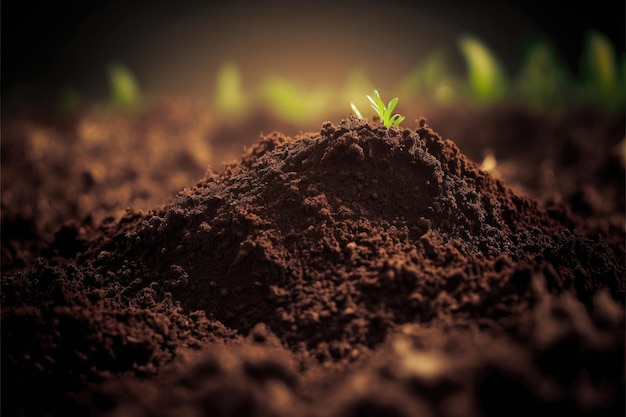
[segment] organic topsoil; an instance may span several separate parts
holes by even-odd
[[[452,135],[480,142],[478,123],[459,125],[441,115],[437,122],[451,133],[445,140],[422,118],[399,129],[352,118],[323,123],[319,132],[289,136],[271,132],[246,148],[242,157],[218,170],[208,169],[201,180],[178,186],[175,199],[152,204],[160,184],[171,187],[176,174],[163,164],[158,175],[148,180],[137,171],[118,181],[144,184],[144,194],[131,187],[126,212],[116,216],[96,198],[71,205],[61,198],[57,204],[74,210],[65,216],[32,203],[9,179],[45,195],[45,174],[30,182],[25,174],[38,136],[3,143],[2,416],[229,416],[341,417],[484,416],[624,416],[624,161],[608,151],[598,163],[598,142],[574,121],[550,124],[549,118],[516,115],[491,121],[514,126],[515,137],[495,135],[489,145],[500,158],[500,175],[478,163],[479,155],[465,156]],[[77,178],[67,178],[66,186],[85,196],[106,189],[102,168],[84,163]],[[203,157],[181,151],[178,162],[205,170]],[[534,145],[554,166],[525,152]],[[123,169],[140,166],[148,152]],[[552,134],[556,150],[541,141]],[[138,197],[153,207],[138,209]],[[57,172],[72,170],[59,164]]]

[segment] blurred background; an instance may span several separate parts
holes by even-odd
[[[236,115],[258,103],[295,122],[321,118],[335,105],[348,110],[350,100],[366,108],[365,94],[377,87],[385,100],[402,91],[400,103],[423,99],[445,103],[469,96],[488,102],[514,92],[536,106],[562,107],[563,90],[591,79],[612,101],[624,102],[625,5],[623,1],[598,0],[593,2],[521,1],[368,1],[251,1],[237,0],[221,2],[195,1],[79,1],[41,2],[7,0],[2,3],[2,103],[5,110],[24,100],[70,108],[94,101],[111,100],[128,104],[167,93],[203,99],[225,114]],[[567,101],[581,101],[580,87]]]

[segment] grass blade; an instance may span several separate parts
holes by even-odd
[[[352,110],[358,119],[364,119],[362,115],[356,106],[353,102],[350,102]]]

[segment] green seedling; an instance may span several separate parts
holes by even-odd
[[[469,35],[463,35],[458,40],[458,45],[467,65],[469,89],[475,99],[484,103],[493,103],[501,99],[506,95],[508,88],[508,79],[501,63],[491,51],[481,40]]]
[[[383,102],[377,90],[374,90],[375,99],[368,95],[366,96],[370,102],[372,107],[378,115],[381,122],[386,127],[398,127],[401,122],[406,118],[397,114],[390,116],[398,102],[398,98],[393,98],[386,106]],[[351,102],[352,110],[359,119],[363,119],[362,115],[356,106]]]

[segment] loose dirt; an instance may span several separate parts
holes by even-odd
[[[458,132],[459,142],[443,138],[432,127],[445,124],[445,117],[416,120],[413,127],[395,129],[352,118],[322,124],[320,131],[289,136],[274,131],[251,144],[239,160],[200,174],[168,175],[167,167],[148,183],[137,167],[137,180],[145,189],[146,210],[131,203],[138,186],[132,186],[123,215],[90,199],[90,205],[33,220],[39,209],[18,215],[17,204],[19,187],[3,185],[2,372],[2,409],[7,415],[162,416],[496,416],[551,412],[560,415],[624,415],[624,160],[611,150],[624,135],[618,125],[587,117],[600,137],[612,143],[599,148],[580,140],[589,130],[567,130],[568,123],[530,117],[527,113],[506,126],[518,134],[478,143],[498,156],[498,170],[481,169],[477,147],[469,148],[472,132],[480,132],[474,114]],[[538,146],[544,156],[538,167],[528,152],[517,155],[512,143],[520,138],[532,146],[559,129],[565,139]],[[87,177],[81,185],[103,190],[109,170],[68,164],[67,171]],[[204,147],[209,124],[185,117],[186,136],[195,132],[195,150]],[[178,157],[197,168],[207,164],[206,154],[181,147]],[[148,122],[135,132],[162,132],[162,126],[179,126],[173,121],[161,125]],[[141,145],[146,157],[169,154],[166,147],[157,151],[147,142]],[[5,172],[34,161],[25,157]],[[98,221],[86,214],[101,209]],[[17,154],[19,140],[7,147]],[[177,190],[169,202],[162,195]],[[553,178],[571,171],[572,178]],[[96,134],[82,132],[76,140]]]

